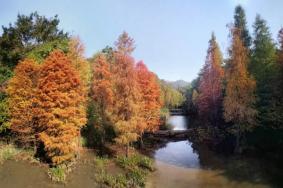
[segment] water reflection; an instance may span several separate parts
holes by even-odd
[[[198,154],[194,152],[193,148],[192,147],[192,143],[188,141],[179,141],[177,142],[170,142],[165,145],[165,147],[163,147],[155,151],[154,157],[155,159],[166,163],[184,167],[193,168],[199,168],[200,166]],[[186,116],[181,116],[175,115],[177,116],[170,116],[170,117],[167,122],[172,129],[173,130],[186,130],[188,127],[188,117]]]
[[[188,121],[188,117],[186,116],[181,116],[175,115],[177,116],[171,116],[168,120],[167,122],[173,130],[185,130],[187,129]]]
[[[156,166],[157,170],[151,177],[147,183],[147,187],[161,187],[165,188],[174,187],[178,188],[197,187],[210,187],[253,188],[264,188],[273,187],[273,183],[280,185],[283,185],[283,183],[275,182],[266,172],[267,169],[273,169],[273,167],[268,166],[255,158],[247,158],[238,156],[227,156],[213,152],[213,151],[207,148],[207,146],[191,142],[187,140],[186,141],[168,142],[155,150],[154,157],[156,160]],[[188,126],[188,121],[186,116],[171,116],[168,121],[173,130],[186,130]]]
[[[192,144],[188,141],[180,141],[178,142],[171,142],[167,143],[165,147],[159,149],[155,152],[154,157],[157,160],[165,162],[171,164],[184,167],[195,168],[199,168],[200,166],[199,161],[198,154],[193,151]]]

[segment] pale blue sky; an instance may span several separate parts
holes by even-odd
[[[137,61],[144,60],[145,64],[161,78],[169,80],[183,79],[189,81],[196,77],[204,62],[209,39],[212,31],[214,31],[221,49],[224,54],[227,52],[228,40],[228,28],[225,26],[233,21],[234,8],[238,3],[242,4],[246,11],[248,24],[251,33],[251,27],[257,13],[261,14],[263,18],[267,20],[275,40],[278,31],[283,24],[283,0],[138,0],[82,0],[78,1],[64,0],[0,0],[0,25],[7,25],[11,22],[14,22],[18,13],[27,14],[36,11],[43,15],[51,17],[58,13],[61,28],[73,35],[79,35],[86,47],[86,56],[89,57],[107,45],[112,45],[122,31],[125,30],[135,39],[137,47],[133,55]]]

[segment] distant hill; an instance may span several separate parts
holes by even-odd
[[[190,82],[189,82],[182,80],[179,80],[175,81],[165,81],[174,88],[177,89],[181,89],[186,87],[190,85]]]

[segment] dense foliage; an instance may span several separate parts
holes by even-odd
[[[182,106],[182,105],[185,100],[184,95],[179,91],[174,88],[169,84],[166,81],[162,80],[160,81],[161,93],[161,100],[163,101],[164,107],[169,108],[176,108]]]
[[[201,72],[200,81],[198,90],[199,94],[197,101],[197,105],[199,110],[199,115],[204,119],[215,125],[219,122],[219,114],[221,114],[221,107],[223,98],[222,89],[223,80],[224,76],[224,72],[222,66],[222,56],[214,35],[212,33],[212,37],[209,43],[209,47],[207,53],[206,61],[204,66]]]
[[[139,124],[138,126],[138,130],[141,136],[145,130],[150,131],[157,130],[158,128],[160,116],[160,110],[162,103],[161,105],[160,89],[157,78],[154,74],[155,73],[150,72],[146,66],[143,62],[138,62],[135,68],[137,73],[137,78],[139,90],[141,94],[142,105],[140,115],[143,119]]]
[[[43,16],[41,16],[36,12],[29,15],[18,15],[17,20],[14,25],[10,24],[9,27],[2,27],[3,31],[2,35],[0,38],[0,60],[3,64],[8,66],[13,67],[17,65],[18,61],[24,58],[32,51],[39,47],[41,47],[35,51],[40,51],[40,53],[45,53],[44,55],[49,55],[45,52],[49,49],[50,53],[50,46],[58,46],[56,43],[61,40],[68,39],[68,34],[59,29],[58,28],[59,20],[57,16],[49,19]],[[46,50],[41,50],[44,48]]]
[[[0,62],[0,133],[3,132],[5,132],[10,126],[9,118],[10,118],[9,112],[8,101],[6,90],[6,88],[8,81],[12,76],[13,73],[12,72],[8,67],[3,65]]]
[[[17,65],[14,72],[15,76],[9,81],[7,92],[8,91],[9,98],[8,102],[9,106],[11,119],[10,120],[11,127],[10,128],[13,133],[16,134],[16,138],[23,144],[26,144],[30,142],[34,142],[37,132],[37,123],[36,119],[34,115],[36,113],[35,109],[36,105],[35,104],[37,88],[37,82],[39,69],[39,65],[33,60],[25,59]]]
[[[59,164],[73,158],[78,148],[78,140],[81,127],[85,125],[86,121],[85,104],[85,99],[82,88],[82,84],[78,73],[71,64],[71,62],[63,52],[59,51],[53,51],[46,59],[40,71],[38,81],[37,104],[37,111],[36,115],[38,119],[40,131],[39,136],[40,141],[42,141],[44,145],[44,149],[48,157],[52,162],[54,164]]]
[[[209,41],[206,59],[198,77],[186,88],[175,88],[168,82],[159,79],[142,61],[136,62],[132,54],[135,49],[134,39],[124,32],[119,36],[113,47],[107,46],[88,60],[84,56],[84,47],[79,38],[72,37],[58,28],[59,20],[57,16],[49,19],[32,12],[29,16],[19,15],[15,24],[4,27],[0,40],[0,132],[3,137],[9,135],[20,146],[34,146],[39,155],[44,156],[47,161],[55,167],[49,173],[56,174],[64,179],[66,175],[60,170],[60,165],[70,162],[78,155],[82,140],[81,133],[86,137],[87,145],[93,147],[104,146],[110,143],[123,149],[127,157],[131,153],[129,149],[132,144],[142,140],[145,132],[158,130],[161,122],[161,117],[171,109],[186,107],[193,120],[199,121],[198,126],[212,135],[206,134],[218,141],[226,142],[228,146],[238,152],[250,148],[268,151],[272,149],[280,151],[283,141],[283,29],[279,30],[278,41],[278,47],[273,39],[265,20],[258,15],[253,26],[254,30],[252,38],[249,33],[244,10],[240,5],[235,8],[234,22],[230,27],[230,46],[228,50],[228,57],[223,58],[214,33]],[[143,178],[143,172],[139,168],[127,169],[130,165],[149,166],[147,159],[133,158],[129,165],[126,158],[118,158],[118,164],[128,170],[132,179]],[[120,180],[125,177],[116,177],[114,183]]]
[[[283,73],[282,64],[282,28],[279,32],[278,38],[279,42],[279,48],[277,49],[265,20],[257,15],[253,27],[254,31],[253,37],[250,36],[247,25],[245,11],[240,5],[235,8],[234,22],[230,27],[230,46],[228,50],[229,57],[222,61],[220,50],[211,51],[211,39],[207,58],[204,66],[199,75],[191,84],[186,93],[188,110],[191,114],[196,116],[197,121],[208,122],[204,124],[196,124],[202,127],[208,127],[207,131],[212,129],[209,117],[214,116],[217,126],[213,128],[222,133],[215,135],[215,130],[210,136],[217,139],[220,137],[227,140],[234,140],[228,143],[238,152],[251,148],[266,151],[272,150],[276,152],[282,148],[282,139],[283,131],[282,116],[283,112],[282,103],[283,94],[282,89],[282,77]],[[217,63],[218,77],[213,74],[213,59],[209,58],[211,54],[216,54],[214,59]],[[217,95],[220,99],[219,103],[214,103],[210,107],[219,113],[215,117],[216,112],[208,110],[212,98],[217,99]],[[223,81],[221,81],[221,69],[225,70]],[[221,103],[221,96],[224,97]]]
[[[232,41],[230,53],[230,57],[227,63],[226,74],[226,81],[227,83],[225,92],[224,105],[224,117],[227,122],[232,122],[235,127],[235,133],[237,137],[236,148],[238,151],[241,134],[243,132],[250,129],[254,123],[255,119],[256,111],[254,108],[255,98],[254,91],[255,93],[255,82],[250,76],[247,71],[248,60],[247,51],[244,44],[241,40],[240,32],[236,29],[232,27]]]

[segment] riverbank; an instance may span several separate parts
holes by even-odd
[[[153,171],[153,161],[149,158],[140,154],[134,150],[131,151],[131,155],[127,158],[121,155],[117,156],[107,157],[108,156],[102,157],[98,156],[96,151],[92,149],[81,148],[80,153],[80,158],[70,167],[64,168],[58,167],[50,168],[47,164],[35,159],[32,152],[33,151],[20,149],[11,144],[3,144],[2,142],[0,149],[1,160],[0,167],[0,187],[7,187],[11,188],[26,187],[35,188],[40,187],[47,188],[51,187],[54,188],[68,187],[75,188],[83,186],[87,188],[90,187],[144,187],[148,174]]]
[[[246,181],[240,181],[232,180],[227,177],[223,175],[223,171],[219,170],[200,169],[194,168],[186,168],[169,164],[161,161],[156,161],[155,165],[158,170],[151,175],[148,182],[146,187],[151,188],[156,188],[160,187],[165,188],[170,188],[174,187],[179,188],[186,188],[190,187],[199,188],[228,188],[226,187],[233,188],[270,188],[271,186],[262,183],[258,183]]]
[[[148,139],[144,139],[144,150],[130,150],[131,157],[127,159],[124,155],[124,150],[116,145],[107,145],[108,156],[100,157],[97,153],[101,153],[91,149],[82,148],[80,154],[80,158],[71,168],[72,171],[67,174],[66,179],[62,182],[57,183],[52,181],[48,176],[49,167],[43,163],[32,163],[28,160],[22,160],[18,157],[13,157],[9,158],[0,165],[0,178],[1,186],[6,187],[26,187],[35,188],[39,187],[56,188],[68,187],[72,188],[79,187],[140,187],[157,188],[162,187],[167,188],[174,187],[178,188],[197,187],[213,187],[250,188],[281,188],[283,184],[282,179],[281,169],[276,165],[276,161],[268,160],[261,160],[261,156],[230,155],[213,150],[206,144],[190,138],[185,140],[156,139],[152,140]],[[172,116],[168,120],[173,131],[175,129],[180,130],[190,128],[187,117],[179,116]],[[17,154],[13,148],[8,150],[8,157],[12,153]],[[150,157],[146,159],[143,155],[139,155],[140,152]]]
[[[202,141],[193,137],[188,137],[188,139],[182,140],[155,139],[151,140],[147,140],[144,153],[154,158],[156,170],[150,177],[147,186],[152,187],[214,187],[254,188],[269,187],[280,188],[283,184],[280,166],[277,165],[277,161],[267,160],[261,157],[264,154],[258,155],[237,155],[225,152],[221,152],[216,149],[211,144],[206,142],[207,138]],[[185,117],[175,116],[171,116],[170,122],[173,122],[172,129],[176,128],[183,129],[190,129],[189,119]],[[197,132],[192,135],[198,135]]]

